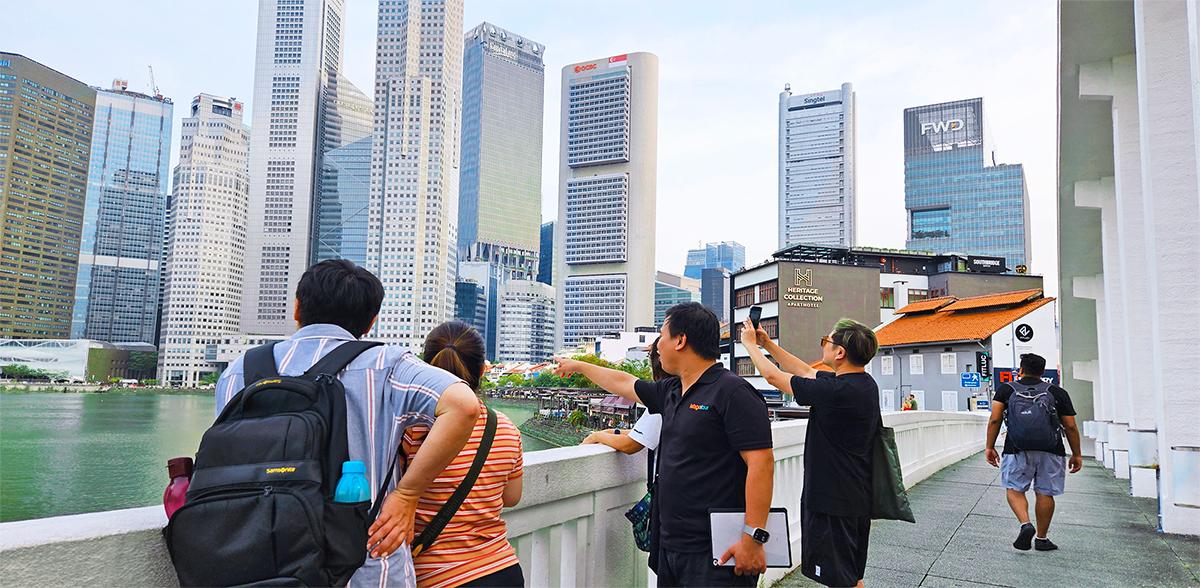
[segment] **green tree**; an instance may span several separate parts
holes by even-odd
[[[554,388],[565,387],[569,384],[562,378],[553,374],[551,371],[547,370],[540,373],[530,384],[531,386],[546,388]]]
[[[577,409],[569,414],[566,420],[575,427],[579,427],[585,425],[587,422],[587,415],[582,411]]]
[[[599,388],[592,382],[581,374],[576,374],[567,379],[567,386],[575,388]],[[574,357],[573,359],[611,369],[615,366],[606,360],[595,354],[583,355]]]
[[[25,365],[17,364],[3,366],[2,371],[4,375],[9,378],[26,380],[31,379],[49,379],[55,377],[60,377],[59,374],[51,373],[41,369],[33,368]],[[65,377],[64,373],[61,377]]]
[[[643,380],[652,381],[652,371],[649,359],[641,360],[636,360],[628,359],[622,363],[616,368],[622,371],[628,373]]]
[[[153,352],[133,351],[130,353],[129,368],[132,372],[130,377],[139,379],[153,376],[157,366],[158,352]]]
[[[507,386],[523,387],[528,385],[526,380],[521,374],[508,374],[500,378],[497,385],[502,387]]]
[[[199,384],[204,385],[215,384],[219,380],[221,376],[221,372],[211,372],[204,375],[199,382]]]

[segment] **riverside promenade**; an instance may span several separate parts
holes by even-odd
[[[1060,547],[1056,552],[1018,551],[1011,546],[1019,527],[1007,503],[998,470],[987,464],[981,452],[942,469],[908,490],[917,524],[892,521],[874,521],[864,582],[868,588],[916,587],[975,588],[1169,587],[1176,588],[1200,586],[1200,539],[1157,532],[1157,501],[1129,496],[1128,480],[1118,480],[1102,465],[1086,457],[1082,471],[1068,475],[1065,494],[1056,498],[1056,511],[1048,536]],[[803,576],[798,569],[777,583],[778,587],[815,587],[822,586]]]

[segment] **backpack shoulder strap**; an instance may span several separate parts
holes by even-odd
[[[485,405],[487,412],[487,421],[485,430],[478,447],[472,466],[458,487],[420,535],[413,540],[412,554],[414,557],[430,547],[457,511],[473,486],[486,461],[495,434],[497,419],[495,412]]]
[[[277,369],[273,350],[276,343],[269,343],[251,349],[244,355],[243,362],[244,387],[260,380],[279,376]]]
[[[381,345],[381,342],[361,341],[348,341],[330,351],[308,370],[304,374],[304,376],[313,376],[321,374],[335,375],[341,372],[356,357],[370,348]]]

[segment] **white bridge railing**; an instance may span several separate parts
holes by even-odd
[[[526,455],[523,498],[519,506],[504,512],[510,539],[518,553],[529,587],[646,586],[650,581],[644,553],[636,550],[624,512],[645,494],[645,455],[627,456],[600,445],[537,451]],[[178,586],[160,532],[166,521],[161,505],[156,506],[0,524],[0,586]],[[947,465],[982,450],[986,429],[986,413],[886,412],[884,422],[894,428],[908,487]],[[799,565],[799,500],[803,476],[805,420],[774,423],[775,482],[773,505],[788,508],[794,564]],[[763,586],[786,574],[788,570],[771,569],[764,579]]]

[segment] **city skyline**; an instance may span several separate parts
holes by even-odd
[[[774,237],[756,225],[771,224],[776,200],[777,94],[785,81],[797,88],[835,87],[846,79],[854,81],[859,103],[859,163],[861,167],[859,235],[862,246],[904,247],[904,222],[901,112],[905,107],[985,96],[1002,155],[1025,163],[1031,197],[1032,272],[1047,276],[1047,292],[1057,292],[1056,228],[1053,223],[1056,17],[1055,5],[1032,2],[984,2],[955,8],[958,18],[980,31],[974,43],[948,52],[936,40],[943,1],[856,11],[853,5],[821,8],[775,5],[770,15],[719,4],[681,14],[677,2],[638,8],[639,19],[623,18],[622,2],[466,2],[465,19],[469,24],[486,20],[530,36],[547,46],[546,67],[552,70],[590,56],[641,50],[659,54],[663,62],[659,206],[677,214],[659,215],[660,233],[675,238],[659,240],[655,266],[677,272],[685,251],[697,242],[731,238],[747,244],[747,264],[761,263],[775,248]],[[146,63],[153,65],[162,94],[179,97],[210,91],[244,98],[251,95],[257,6],[234,2],[215,2],[210,8],[227,15],[221,32],[198,37],[179,35],[172,25],[186,18],[186,7],[165,6],[151,14],[110,2],[100,6],[84,3],[53,12],[67,30],[78,30],[62,44],[48,47],[34,32],[37,27],[14,27],[5,50],[25,54],[91,85],[103,85],[114,77],[129,77],[132,89],[147,91]],[[374,73],[375,2],[347,1],[345,71],[350,80],[364,81]],[[542,197],[544,221],[555,217],[557,170],[551,158],[557,143],[558,79],[547,79]],[[705,218],[714,210],[728,207],[721,198],[732,191],[742,194],[738,207],[748,211],[734,231]],[[791,37],[810,36],[825,58],[812,61],[810,53],[784,51]],[[9,14],[19,22],[37,22],[51,7],[30,4]],[[106,22],[117,28],[140,27],[143,41],[100,34]],[[217,42],[236,58],[210,60],[202,47]],[[729,92],[729,77],[721,71],[739,71],[737,92]],[[145,42],[160,47],[153,56],[134,50]],[[705,42],[720,32],[723,43]],[[695,171],[720,168],[716,176]],[[697,116],[709,122],[697,127]]]

